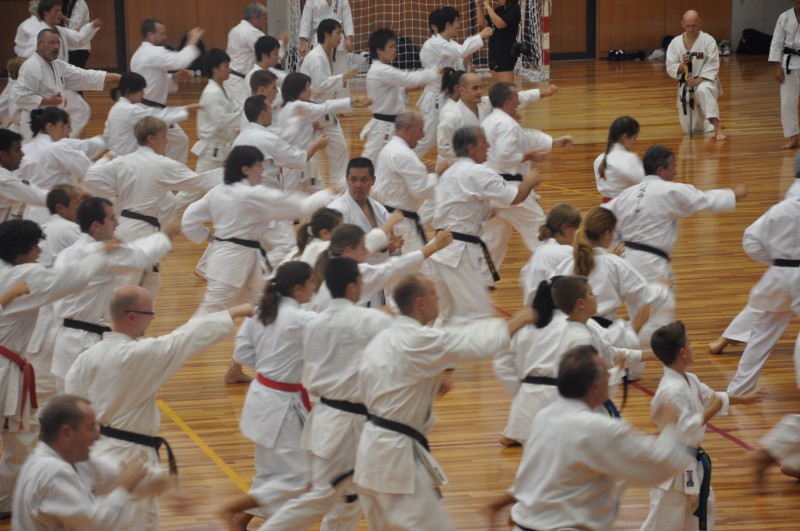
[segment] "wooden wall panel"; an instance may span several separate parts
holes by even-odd
[[[197,26],[197,0],[138,0],[134,1],[126,1],[127,53],[128,62],[142,41],[140,30],[142,21],[148,18],[156,18],[162,21],[166,25],[168,38],[167,44],[177,49],[181,39],[188,31]]]
[[[14,51],[14,40],[17,28],[19,24],[29,17],[28,4],[28,0],[7,0],[2,2],[2,11],[3,15],[0,19],[0,53],[0,68],[5,69],[7,61],[15,56]]]
[[[252,0],[227,0],[223,2],[216,0],[197,0],[198,25],[206,31],[202,39],[207,49],[216,48],[226,49],[228,32],[241,21],[244,9]]]
[[[732,10],[732,3],[728,0],[672,0],[666,2],[665,17],[665,27],[668,34],[677,35],[682,31],[680,24],[683,13],[690,9],[696,10],[700,15],[702,20],[702,29],[718,40],[730,40],[731,36]]]
[[[586,2],[582,0],[555,0],[552,2],[551,19],[550,48],[551,54],[584,52],[587,50],[586,33],[587,15]]]

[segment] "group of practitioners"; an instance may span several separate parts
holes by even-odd
[[[366,96],[350,95],[348,82],[357,75],[346,59],[353,46],[353,22],[347,0],[308,0],[303,13],[299,72],[280,69],[289,40],[265,35],[267,10],[254,2],[228,36],[228,50],[211,49],[201,57],[208,82],[197,105],[168,107],[168,95],[192,74],[186,68],[200,56],[201,28],[191,30],[181,51],[168,50],[166,26],[154,18],[141,22],[142,43],[122,76],[69,65],[65,50],[86,44],[102,21],[66,31],[60,0],[40,0],[28,25],[30,56],[22,65],[8,98],[20,110],[18,130],[0,129],[0,407],[1,415],[0,510],[19,529],[157,529],[158,495],[174,488],[179,460],[159,433],[158,389],[192,356],[234,333],[234,320],[243,317],[225,383],[250,382],[239,428],[254,444],[255,473],[249,494],[221,509],[232,529],[246,529],[253,516],[267,519],[261,529],[356,529],[363,512],[371,529],[451,529],[440,492],[448,477],[431,452],[427,437],[434,424],[433,401],[448,392],[459,360],[494,358],[494,372],[513,399],[501,444],[525,446],[514,488],[487,506],[488,527],[507,504],[516,529],[611,528],[627,484],[650,485],[651,509],[642,529],[713,529],[714,509],[710,458],[701,446],[706,422],[732,405],[758,403],[757,378],[767,356],[798,306],[800,191],[773,207],[744,232],[747,255],[770,265],[739,319],[751,333],[737,373],[726,392],[715,392],[688,371],[695,357],[686,328],[676,319],[671,261],[680,219],[702,211],[730,211],[747,195],[744,187],[706,191],[676,182],[676,157],[668,147],[653,145],[640,160],[634,151],[640,124],[629,115],[615,119],[593,169],[603,204],[582,214],[570,204],[557,204],[545,215],[535,190],[543,178],[535,163],[574,141],[521,126],[521,109],[558,93],[558,87],[520,91],[506,75],[514,65],[494,36],[519,24],[519,4],[512,0],[477,5],[483,30],[458,43],[461,14],[449,5],[430,12],[431,37],[420,47],[421,70],[396,69],[397,35],[385,27],[370,34]],[[159,266],[179,233],[207,249],[194,271],[207,282],[204,299],[188,323],[162,337],[146,337],[160,288]],[[507,320],[496,318],[490,297],[514,229],[520,234],[532,257],[519,274],[526,307]],[[658,359],[665,372],[651,406],[659,438],[638,434],[620,418],[627,383]],[[777,458],[787,474],[798,475],[797,416],[789,416],[764,439],[758,458],[758,477]],[[79,139],[90,112],[78,91],[99,90],[116,84],[103,136]],[[712,61],[712,52],[697,53],[699,15],[686,12],[677,71],[710,73],[711,67],[688,68],[689,61]],[[351,157],[338,115],[368,106],[361,156]],[[468,65],[488,39],[494,83],[484,97],[483,81]],[[703,90],[691,91],[701,111],[720,141],[725,137]],[[198,139],[193,145],[179,124],[196,112]],[[407,106],[409,88],[424,87],[415,110]],[[706,82],[687,77],[682,84],[698,90]],[[168,455],[169,471],[160,469],[160,448]],[[326,151],[328,173],[321,173],[318,157]],[[194,171],[187,167],[189,149],[198,157]],[[436,164],[422,161],[436,146]]]

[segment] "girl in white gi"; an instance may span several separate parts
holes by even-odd
[[[57,184],[71,184],[76,185],[83,180],[85,174],[93,164],[84,152],[68,141],[60,141],[68,138],[71,130],[70,117],[66,111],[57,107],[52,106],[30,111],[30,123],[33,139],[21,147],[25,155],[18,170],[18,177],[48,191]],[[24,217],[42,225],[49,217],[49,213],[45,207],[37,206],[27,206]]]
[[[620,116],[613,121],[609,129],[608,140],[605,152],[597,157],[594,162],[594,172],[598,190],[603,197],[602,203],[606,203],[615,197],[626,188],[640,183],[645,175],[643,164],[637,155],[632,150],[636,143],[639,130],[639,124],[635,119],[629,116]]]
[[[342,224],[343,218],[341,212],[326,207],[320,209],[313,214],[310,221],[300,225],[297,230],[297,250],[296,259],[305,262],[314,267],[320,254],[327,251],[329,247],[332,234],[335,228]]]
[[[255,473],[249,494],[261,507],[252,513],[265,518],[275,513],[285,501],[302,493],[308,487],[309,471],[308,452],[300,448],[301,434],[310,405],[307,393],[300,382],[303,374],[303,336],[306,325],[318,314],[303,310],[300,306],[310,301],[314,291],[311,266],[299,260],[280,265],[273,280],[268,281],[259,306],[258,316],[245,320],[236,336],[235,361],[258,370],[258,379],[252,381],[243,407],[240,428],[243,434],[255,443]],[[252,515],[242,514],[235,519],[235,528],[245,530]]]
[[[139,146],[134,133],[134,127],[139,120],[146,116],[153,116],[165,122],[168,126],[188,118],[189,111],[201,108],[201,104],[192,104],[181,107],[169,107],[161,108],[148,106],[143,104],[144,92],[147,85],[145,78],[136,72],[128,72],[122,75],[118,87],[111,90],[110,94],[115,103],[110,110],[104,128],[103,139],[108,149],[119,156],[126,155],[137,150]]]
[[[542,243],[520,272],[520,283],[522,287],[524,298],[524,305],[529,306],[533,301],[540,282],[551,277],[556,269],[561,263],[572,255],[573,250],[572,246],[575,235],[581,223],[581,213],[571,205],[561,203],[554,206],[549,212],[544,223],[539,229],[539,239]]]
[[[330,100],[320,104],[310,102],[311,92],[311,77],[301,73],[290,73],[285,79],[281,88],[281,92],[284,102],[277,116],[273,117],[273,122],[281,137],[287,142],[301,149],[305,149],[312,144],[315,133],[314,122],[334,114],[350,112],[355,108],[366,107],[371,102],[367,99],[359,96]],[[308,191],[322,188],[323,182],[312,159],[303,170],[287,169],[282,174],[284,191]]]
[[[668,286],[660,283],[648,283],[636,269],[623,258],[606,250],[613,240],[616,221],[614,214],[605,208],[593,207],[587,213],[580,228],[575,235],[572,255],[559,265],[553,273],[560,275],[579,275],[587,277],[597,297],[597,315],[593,318],[607,330],[607,338],[610,343],[620,348],[638,348],[649,343],[649,333],[670,320],[674,311],[674,298]],[[632,321],[617,319],[617,312],[624,302]],[[662,319],[642,331],[650,315],[649,306],[655,310],[651,320]]]

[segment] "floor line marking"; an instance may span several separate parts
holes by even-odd
[[[594,192],[588,192],[569,188],[551,184],[547,183],[543,183],[539,186],[543,187],[547,187],[564,191],[570,192],[595,198],[602,198],[601,194]]]
[[[203,441],[201,437],[188,426],[177,413],[174,412],[163,400],[159,399],[157,402],[160,409],[193,441],[227,476],[231,478],[238,487],[245,493],[249,492],[249,485],[232,469],[224,462],[220,456]]]

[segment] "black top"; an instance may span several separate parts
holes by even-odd
[[[490,53],[494,50],[506,53],[516,41],[519,26],[521,19],[521,13],[519,4],[509,6],[501,6],[495,9],[495,13],[506,23],[506,28],[500,29],[495,28],[494,24],[491,18],[487,16],[489,24],[495,30],[488,41]]]

